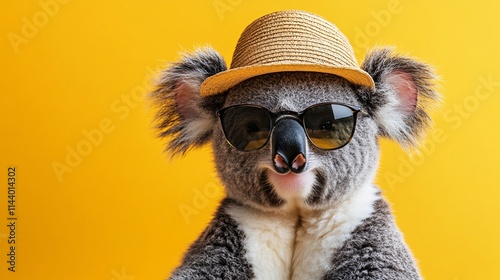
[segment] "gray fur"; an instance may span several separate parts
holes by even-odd
[[[224,106],[249,103],[259,105],[274,111],[301,111],[314,104],[322,102],[335,101],[355,105],[361,105],[353,89],[344,79],[328,74],[301,72],[286,72],[259,76],[248,80],[236,86],[229,91]],[[324,184],[318,184],[306,203],[311,207],[324,208],[336,203],[367,179],[374,171],[377,164],[378,150],[376,137],[368,138],[362,135],[377,135],[377,126],[373,119],[366,116],[359,116],[355,134],[350,143],[341,149],[326,152],[311,146],[311,152],[315,162],[329,164],[321,164],[316,170],[318,178],[323,178]],[[274,192],[269,193],[262,179],[264,169],[254,163],[263,163],[271,166],[271,154],[269,145],[260,150],[249,153],[242,153],[227,145],[220,126],[216,126],[213,142],[213,148],[215,155],[215,161],[219,175],[225,185],[228,196],[248,205],[265,210],[271,210],[283,204],[276,201]]]
[[[349,280],[375,279],[380,280],[410,280],[421,279],[414,260],[408,248],[404,243],[401,235],[396,227],[388,205],[384,200],[381,199],[375,202],[375,213],[369,218],[353,232],[351,237],[335,255],[332,262],[332,267],[324,279]]]
[[[171,64],[166,70],[162,72],[157,84],[156,89],[151,95],[153,103],[157,110],[156,118],[155,119],[159,137],[164,138],[170,137],[167,149],[172,155],[181,154],[185,153],[189,148],[200,146],[204,144],[210,139],[212,131],[210,130],[196,131],[197,135],[189,135],[186,128],[190,125],[206,118],[211,119],[215,124],[215,114],[207,110],[203,110],[201,104],[202,102],[199,93],[199,89],[202,82],[208,77],[216,74],[227,69],[226,65],[222,57],[215,51],[209,48],[199,50],[193,54],[185,54],[183,58],[180,62]],[[217,103],[217,98],[210,98],[205,101],[207,108],[215,105],[210,103]],[[187,115],[186,112],[192,112]]]
[[[369,89],[365,88],[359,88],[360,96],[374,117],[377,117],[376,111],[390,103],[394,103],[398,101],[398,94],[391,85],[387,83],[387,77],[395,72],[400,71],[409,75],[418,95],[418,101],[414,112],[408,115],[404,120],[405,124],[397,135],[391,134],[381,125],[380,135],[386,137],[392,138],[400,143],[403,147],[407,148],[416,146],[423,137],[431,122],[428,112],[434,107],[440,103],[440,96],[436,89],[436,83],[437,77],[432,68],[426,64],[398,54],[392,48],[381,48],[370,51],[360,67],[370,74],[374,80],[376,85],[375,92],[371,93]]]
[[[225,212],[226,208],[237,203],[229,199],[222,200],[222,202],[211,223],[191,246],[186,253],[181,266],[172,274],[171,280],[222,279],[251,279],[254,275],[251,266],[245,258],[245,249],[242,242],[245,237],[243,232],[237,228],[235,221]]]
[[[269,143],[261,149],[249,152],[238,151],[227,143],[220,125],[215,116],[215,111],[224,107],[240,104],[253,104],[262,106],[274,112],[285,111],[301,111],[310,106],[322,102],[339,102],[363,107],[363,112],[358,115],[356,128],[352,141],[341,149],[330,151],[321,150],[308,144],[306,169],[312,170],[315,178],[311,193],[296,205],[298,213],[302,210],[324,211],[332,208],[346,200],[361,186],[372,180],[377,169],[379,156],[378,136],[392,137],[404,146],[414,146],[430,122],[427,109],[439,99],[434,86],[435,76],[429,66],[406,57],[399,56],[388,49],[377,50],[368,55],[362,66],[373,78],[376,84],[375,90],[350,84],[344,79],[333,75],[308,72],[288,72],[269,74],[251,78],[216,96],[200,98],[198,90],[204,79],[226,69],[224,61],[214,50],[206,49],[187,57],[165,70],[156,90],[152,96],[158,110],[157,116],[159,135],[171,139],[166,150],[173,154],[181,154],[193,147],[211,142],[217,171],[227,195],[211,223],[187,252],[181,265],[172,275],[172,279],[252,279],[255,275],[250,262],[246,259],[244,243],[245,235],[234,220],[225,211],[232,203],[266,212],[278,213],[294,202],[280,196],[270,182],[266,171],[272,164],[271,148]],[[374,213],[352,232],[351,238],[342,245],[340,250],[324,257],[333,260],[325,279],[420,279],[417,267],[396,226],[386,202],[381,199],[374,204]],[[201,127],[200,131],[194,131],[189,127]],[[386,120],[402,119],[392,124]],[[297,226],[302,218],[297,216]],[[404,83],[399,79],[394,75],[400,75]]]

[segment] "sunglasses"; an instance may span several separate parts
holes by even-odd
[[[357,106],[349,105],[338,103],[330,102],[313,105],[300,112],[285,111],[276,113],[271,112],[267,109],[256,105],[238,105],[227,107],[217,111],[216,114],[220,119],[223,130],[228,143],[239,151],[250,151],[259,149],[265,146],[269,140],[272,130],[277,122],[283,118],[292,118],[298,120],[302,125],[310,142],[316,147],[323,150],[333,150],[341,148],[347,144],[351,140],[355,130],[357,115],[362,109]]]

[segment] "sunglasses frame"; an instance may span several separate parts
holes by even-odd
[[[352,139],[354,135],[356,127],[358,113],[363,113],[362,107],[338,102],[322,102],[310,106],[300,112],[288,111],[282,111],[275,113],[264,107],[253,104],[242,104],[229,106],[216,111],[216,116],[219,117],[220,123],[227,143],[232,147],[239,151],[248,152],[259,150],[266,146],[270,139],[277,122],[284,118],[289,118],[296,119],[301,125],[310,143],[315,147],[321,150],[331,151],[339,149],[347,145]],[[304,115],[306,111],[312,108],[327,105],[338,105],[346,107],[352,111],[353,125],[352,131],[350,137],[344,144],[338,147],[327,149],[318,147],[311,139],[308,133],[305,124]],[[270,116],[269,134],[265,142],[258,148],[247,150],[243,150],[236,147],[227,139],[229,139],[224,128],[224,118],[225,112],[231,109],[237,108],[238,107],[250,107],[262,109]]]

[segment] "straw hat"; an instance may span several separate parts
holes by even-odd
[[[352,48],[348,40],[335,25],[316,15],[304,11],[291,10],[272,13],[264,16],[254,21],[245,29],[240,37],[235,49],[230,69],[207,78],[202,84],[200,90],[202,96],[208,96],[221,93],[241,82],[252,77],[270,73],[290,71],[302,71],[327,73],[340,76],[355,84],[374,88],[374,82],[370,75],[359,68]]]

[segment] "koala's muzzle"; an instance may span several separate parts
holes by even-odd
[[[306,165],[306,146],[307,138],[304,130],[301,124],[297,120],[290,118],[284,118],[276,123],[271,136],[272,142],[272,159],[275,170],[279,173],[283,174],[289,171],[296,173],[301,173],[304,169]]]

